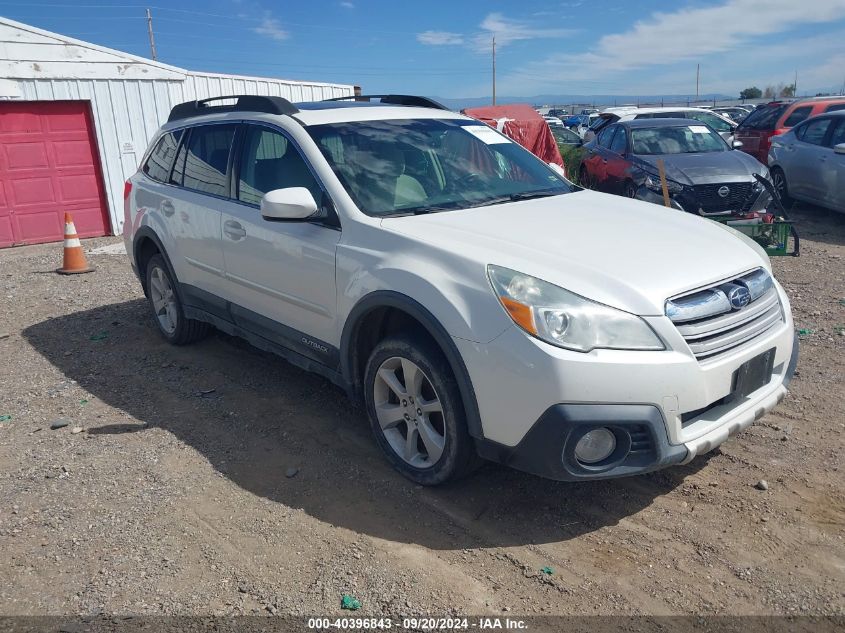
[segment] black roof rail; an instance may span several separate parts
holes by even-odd
[[[327,99],[324,101],[342,101],[351,100],[368,102],[372,99],[379,99],[382,104],[422,107],[444,110],[450,110],[449,108],[438,102],[426,97],[411,95],[387,94],[381,94],[377,95],[352,95]]]
[[[298,108],[289,101],[281,97],[252,95],[228,95],[181,103],[173,107],[168,118],[168,122],[208,114],[231,112],[258,112],[281,115],[282,114],[291,115],[299,112]],[[234,104],[222,105],[212,105],[211,102],[236,99]]]

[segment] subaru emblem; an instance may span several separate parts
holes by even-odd
[[[729,187],[725,186],[721,186],[717,191],[718,195],[723,198],[727,197],[729,195],[730,191]]]
[[[728,294],[728,298],[733,309],[739,310],[749,304],[751,300],[751,295],[749,290],[743,286],[739,286],[732,289]]]

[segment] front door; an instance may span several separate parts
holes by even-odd
[[[269,191],[289,187],[304,187],[311,191],[319,206],[327,202],[324,192],[294,143],[277,129],[258,125],[246,125],[238,150],[235,199],[224,207],[222,222],[222,237],[226,282],[226,292],[236,324],[324,364],[333,364],[336,360],[336,326],[335,254],[341,233],[331,222],[311,221],[265,221],[260,212],[261,197]]]

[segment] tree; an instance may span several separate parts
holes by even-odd
[[[740,93],[740,99],[746,100],[747,99],[757,99],[761,98],[763,94],[761,90],[755,86],[744,89]]]
[[[779,91],[779,96],[782,97],[791,98],[795,96],[795,84],[792,84],[781,87]]]
[[[763,92],[763,98],[768,99],[774,98],[776,94],[776,90],[775,86],[770,85],[765,88]]]

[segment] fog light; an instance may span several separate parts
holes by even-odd
[[[616,439],[614,433],[606,428],[598,428],[588,432],[581,437],[577,443],[574,451],[576,459],[580,462],[586,464],[592,464],[600,462],[612,454],[616,446]]]

